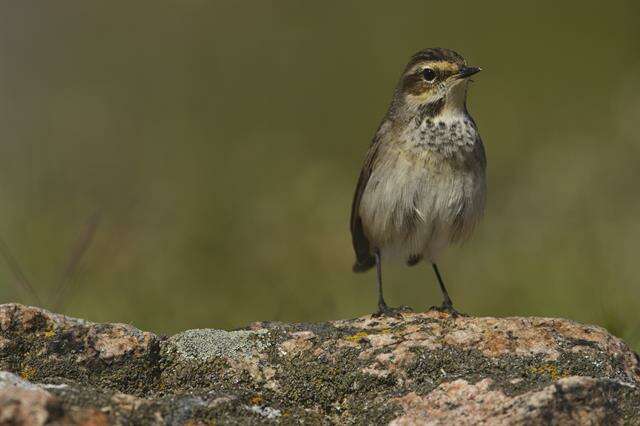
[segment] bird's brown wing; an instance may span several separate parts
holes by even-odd
[[[375,265],[375,259],[372,253],[369,241],[364,233],[362,222],[359,213],[360,202],[365,189],[370,177],[376,159],[380,144],[376,137],[371,145],[367,153],[358,181],[352,204],[350,224],[353,246],[356,256],[356,261],[353,267],[353,272],[362,272],[366,271]]]

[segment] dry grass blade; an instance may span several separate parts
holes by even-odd
[[[90,217],[71,250],[69,258],[65,265],[59,284],[56,290],[56,299],[53,306],[54,311],[59,311],[64,300],[64,295],[67,291],[72,280],[84,255],[91,245],[100,222],[100,214],[96,212]]]
[[[0,254],[4,259],[20,287],[21,287],[29,293],[38,306],[42,306],[42,302],[40,298],[23,271],[18,262],[12,254],[8,246],[4,240],[0,237]]]

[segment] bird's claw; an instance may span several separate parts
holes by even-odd
[[[386,305],[379,305],[377,312],[372,315],[374,317],[392,317],[401,318],[404,313],[410,313],[414,310],[407,306],[402,306],[394,308],[390,307]]]
[[[432,310],[436,311],[450,314],[451,317],[456,318],[462,316],[469,316],[467,315],[459,312],[455,309],[451,303],[446,303],[446,302],[439,306],[433,306],[429,308],[430,312]]]

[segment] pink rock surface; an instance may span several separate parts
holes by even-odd
[[[556,318],[497,318],[453,317],[439,312],[408,313],[399,318],[364,317],[318,324],[252,323],[246,330],[230,331],[208,329],[188,330],[166,339],[125,324],[97,324],[52,313],[38,308],[9,304],[0,306],[0,371],[0,420],[0,424],[129,424],[258,424],[262,423],[438,425],[579,424],[640,424],[640,373],[638,356],[622,341],[601,328]]]

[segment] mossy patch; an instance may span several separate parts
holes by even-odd
[[[11,345],[4,349],[0,357],[0,369],[16,373],[29,380],[39,382],[51,377],[61,377],[83,383],[137,395],[145,394],[154,387],[159,376],[158,355],[160,346],[158,341],[152,341],[147,351],[141,356],[127,354],[116,359],[108,360],[101,359],[86,346],[86,329],[74,329],[64,331],[57,329],[54,335],[43,333],[14,333],[10,331],[3,333],[3,337],[10,341]],[[47,322],[42,322],[44,327]]]

